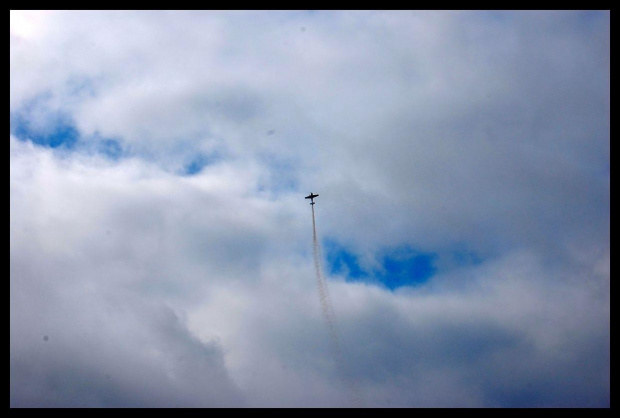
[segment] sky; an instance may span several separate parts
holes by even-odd
[[[10,11],[10,407],[352,407],[351,381],[365,407],[610,407],[610,11],[294,11]],[[311,208],[304,196],[318,192],[315,208],[317,234],[343,356],[335,357],[321,312],[313,261]]]

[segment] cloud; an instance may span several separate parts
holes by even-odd
[[[318,235],[323,239],[330,290],[346,356],[346,372],[358,384],[368,406],[609,406],[610,209],[609,134],[609,12],[371,12],[367,11],[279,12],[11,11],[11,296],[11,406],[348,406],[348,393],[330,350],[314,283],[310,214],[302,198],[310,191],[320,192],[316,207]],[[388,288],[375,283],[413,283],[414,267],[381,265],[399,248],[433,257],[425,282]],[[354,263],[340,269],[329,253],[329,243],[337,243]],[[369,274],[362,280],[352,280],[357,265]]]
[[[129,194],[132,175],[142,172],[141,167],[121,167],[108,164],[94,169],[79,162],[58,162],[49,153],[13,141],[12,172],[21,172],[20,191],[29,186],[27,193],[12,193],[12,203],[23,210],[12,211],[11,304],[11,406],[243,406],[243,397],[230,379],[224,365],[222,348],[216,341],[200,342],[188,331],[185,323],[161,296],[189,284],[185,278],[187,271],[175,271],[176,282],[159,268],[171,268],[171,264],[158,262],[157,257],[166,253],[167,231],[154,226],[164,220],[166,209],[148,212],[144,206],[157,199],[157,192],[138,195]],[[158,190],[158,185],[147,181],[146,189]],[[35,162],[28,170],[21,165]]]

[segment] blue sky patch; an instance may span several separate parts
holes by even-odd
[[[328,272],[334,275],[345,275],[347,281],[362,281],[372,283],[378,283],[392,290],[405,286],[414,286],[427,282],[436,272],[435,262],[437,254],[416,251],[406,246],[393,248],[386,248],[377,255],[379,266],[371,268],[364,268],[360,262],[360,257],[334,241],[329,240],[324,243]]]
[[[328,270],[330,274],[342,274],[346,275],[348,279],[354,280],[368,278],[369,274],[359,266],[358,257],[332,241],[328,241],[323,244],[326,251]]]
[[[217,157],[215,154],[210,156],[205,154],[199,153],[189,160],[182,170],[182,174],[191,176],[200,173],[204,167],[214,162]]]
[[[391,290],[395,289],[402,286],[410,286],[424,283],[435,274],[436,270],[434,262],[436,254],[422,253],[415,252],[408,249],[400,249],[389,253],[383,256],[383,271],[378,274],[378,279]]]
[[[58,113],[47,116],[53,123],[47,123],[43,126],[38,126],[30,122],[27,117],[29,113],[13,112],[10,118],[10,131],[18,140],[25,141],[30,141],[35,144],[41,146],[55,149],[78,150],[94,152],[101,154],[110,159],[117,160],[127,153],[121,144],[121,141],[116,139],[101,137],[97,134],[84,138],[70,120],[70,118]]]
[[[49,116],[54,121],[45,125],[45,127],[39,127],[30,122],[27,114],[19,113],[11,113],[10,122],[10,132],[20,140],[29,140],[38,145],[54,148],[64,147],[65,148],[73,148],[77,142],[79,135],[77,130],[68,118],[60,114],[56,114]]]

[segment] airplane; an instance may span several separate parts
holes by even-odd
[[[313,205],[316,203],[312,200],[316,197],[320,195],[311,193],[309,196],[305,197],[305,199],[311,199],[311,203],[309,204]]]

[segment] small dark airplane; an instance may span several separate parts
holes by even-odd
[[[311,203],[309,204],[313,205],[316,203],[312,200],[316,197],[320,195],[311,193],[309,196],[305,197],[305,199],[311,199]]]

